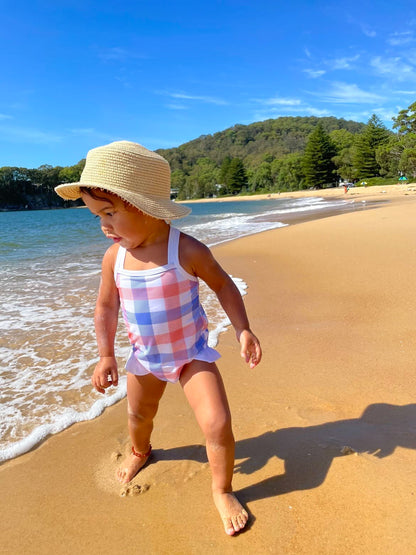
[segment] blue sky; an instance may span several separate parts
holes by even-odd
[[[115,140],[126,139],[136,141],[151,149],[174,147],[205,134],[211,134],[235,125],[284,116],[333,116],[365,122],[374,112],[391,128],[391,118],[416,100],[416,4],[412,1],[268,1],[222,0],[188,1],[70,0],[40,1],[2,0],[0,7],[1,26],[0,45],[0,166],[38,167],[42,164],[72,165],[83,159],[90,148]]]

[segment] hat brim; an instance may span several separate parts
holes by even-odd
[[[172,200],[149,195],[143,196],[136,192],[124,191],[120,189],[116,191],[107,190],[108,193],[114,194],[141,211],[155,218],[172,220],[181,218],[187,216],[192,211],[189,207],[176,203]],[[65,200],[76,200],[82,197],[80,187],[99,189],[106,191],[103,187],[80,182],[63,184],[55,187],[55,191],[59,196]]]

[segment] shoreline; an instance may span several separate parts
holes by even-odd
[[[414,193],[416,192],[416,183],[408,183],[405,185],[400,184],[383,186],[378,185],[366,187],[353,187],[345,194],[342,187],[338,187],[316,190],[305,190],[288,192],[264,194],[227,197],[208,198],[191,200],[177,201],[175,202],[188,204],[204,202],[223,202],[278,199],[283,198],[293,198],[320,197],[327,199],[348,200],[349,198],[360,199],[375,199],[380,197],[380,195],[391,197],[401,196]]]
[[[237,444],[234,488],[251,515],[250,529],[234,538],[227,538],[209,497],[210,477],[202,437],[180,387],[168,387],[156,418],[153,437],[154,459],[133,481],[144,493],[122,492],[114,479],[115,453],[127,449],[126,399],[109,408],[96,420],[77,424],[50,438],[37,448],[0,466],[0,482],[5,502],[0,511],[3,527],[1,537],[8,553],[31,552],[78,553],[136,553],[138,543],[143,553],[263,553],[271,551],[288,554],[337,553],[375,554],[397,551],[410,554],[416,541],[413,516],[416,446],[414,427],[416,383],[413,366],[416,343],[413,332],[416,297],[411,294],[416,268],[415,191],[402,190],[390,195],[380,192],[358,200],[384,200],[370,209],[349,212],[255,234],[215,246],[212,250],[229,273],[240,276],[249,286],[245,300],[254,332],[260,337],[265,355],[258,369],[250,371],[240,359],[232,329],[220,335],[220,366],[230,402]],[[172,518],[173,511],[180,511],[181,519]]]

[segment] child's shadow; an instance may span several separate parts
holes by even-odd
[[[246,459],[236,465],[236,472],[250,474],[265,466],[268,461],[275,456],[284,460],[285,473],[273,476],[238,491],[238,497],[245,502],[275,496],[292,491],[316,488],[323,483],[334,458],[354,453],[367,454],[382,458],[392,454],[397,446],[416,450],[416,404],[398,406],[382,403],[370,405],[359,418],[332,422],[319,425],[299,428],[289,428],[268,432],[262,435],[237,442],[236,449],[236,459]]]
[[[238,498],[245,503],[255,500],[276,496],[289,492],[316,488],[323,483],[334,458],[349,455],[353,453],[368,454],[381,458],[391,455],[397,447],[416,449],[416,404],[397,406],[383,403],[369,405],[360,418],[336,421],[314,426],[290,428],[267,432],[260,436],[238,441],[236,445],[236,460],[243,460],[235,465],[235,473],[251,474],[264,467],[271,458],[276,457],[283,460],[285,472],[268,478],[238,491]],[[203,463],[207,461],[204,447],[200,445],[190,445],[185,447],[154,450],[158,460],[193,460]]]

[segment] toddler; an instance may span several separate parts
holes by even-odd
[[[231,426],[231,417],[223,382],[215,362],[221,355],[207,345],[208,333],[206,315],[199,301],[198,278],[202,279],[216,294],[234,328],[241,347],[241,354],[252,369],[261,361],[260,343],[251,331],[242,298],[232,279],[222,268],[205,245],[170,225],[170,221],[187,215],[191,209],[170,200],[170,170],[168,161],[138,144],[126,141],[118,141],[90,150],[79,182],[59,185],[55,190],[64,199],[74,200],[81,197],[91,212],[100,218],[102,232],[113,241],[103,258],[101,280],[95,312],[95,326],[99,356],[92,378],[93,387],[101,393],[118,383],[118,372],[114,349],[114,343],[120,306],[133,350],[126,364],[127,374],[128,427],[132,445],[131,452],[116,471],[120,483],[128,483],[147,462],[151,452],[150,441],[154,418],[167,383],[179,381],[205,436],[207,454],[212,474],[213,499],[228,535],[233,535],[245,527],[249,516],[232,491],[235,444]]]

